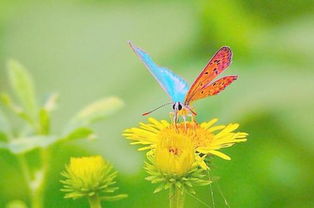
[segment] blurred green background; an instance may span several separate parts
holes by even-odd
[[[314,73],[314,0],[286,0],[268,1],[248,0],[186,1],[172,0],[138,1],[66,0],[44,1],[0,0],[0,91],[9,89],[6,77],[5,63],[10,58],[15,58],[25,65],[33,75],[41,101],[49,92],[59,92],[61,99],[54,117],[55,132],[66,119],[90,102],[106,96],[115,95],[122,98],[126,105],[122,111],[95,127],[101,138],[95,141],[83,141],[70,143],[55,151],[45,195],[45,208],[68,207],[88,207],[85,199],[74,200],[64,199],[60,189],[60,172],[71,156],[100,154],[110,161],[119,172],[118,183],[121,193],[129,193],[129,198],[116,202],[104,203],[104,207],[167,207],[167,193],[151,194],[155,186],[144,180],[145,174],[143,170],[144,155],[120,135],[123,129],[134,126],[140,121],[145,121],[142,113],[168,101],[168,98],[127,45],[128,39],[144,49],[161,65],[166,66],[184,77],[191,83],[214,52],[224,45],[230,46],[234,53],[233,65],[224,74],[238,74],[240,79],[219,95],[199,101],[194,105],[199,113],[198,121],[205,121],[216,117],[220,119],[219,123],[240,122],[242,131],[250,133],[249,141],[224,151],[232,157],[231,161],[214,158],[212,174],[221,178],[212,185],[216,207],[226,207],[221,191],[231,207],[274,207],[297,208],[314,207]],[[9,201],[19,199],[28,202],[25,185],[14,157],[6,151],[0,150],[0,207],[5,207]],[[212,206],[209,187],[197,188],[199,198]],[[206,207],[188,195],[186,207]],[[158,118],[168,118],[169,108],[165,108],[152,115]]]

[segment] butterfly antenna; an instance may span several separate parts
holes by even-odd
[[[167,103],[165,104],[164,104],[148,112],[142,114],[142,116],[144,116],[148,115],[153,112],[167,105],[173,104],[171,103]]]
[[[195,116],[198,114],[194,111],[188,106],[186,106],[191,113]]]

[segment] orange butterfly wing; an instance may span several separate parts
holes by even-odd
[[[231,63],[232,56],[232,52],[230,48],[228,47],[221,47],[216,53],[205,67],[200,74],[196,79],[192,85],[185,99],[185,104],[188,105],[193,101],[197,99],[201,99],[195,95],[199,95],[204,88],[208,87],[209,83],[214,79],[228,67]]]
[[[199,91],[196,92],[193,97],[193,100],[196,100],[207,97],[208,96],[212,96],[217,94],[223,90],[234,81],[239,77],[237,76],[226,76],[203,88]]]

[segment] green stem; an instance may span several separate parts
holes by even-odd
[[[24,154],[21,154],[17,155],[17,157],[19,164],[21,168],[22,173],[26,183],[27,183],[28,187],[31,182],[31,174]]]
[[[49,158],[50,154],[49,149],[40,149],[40,151],[42,166],[38,173],[40,175],[35,176],[35,183],[33,187],[33,191],[32,193],[31,200],[32,208],[42,208],[43,206],[43,204],[45,185],[46,178],[49,165]]]
[[[45,148],[41,148],[39,154],[40,154],[41,166],[39,170],[35,174],[33,179],[29,185],[31,192],[31,207],[34,208],[43,208],[44,206],[44,200],[45,186],[48,170],[49,170],[50,156],[51,153],[49,147]],[[49,135],[49,125],[48,123],[48,127],[44,126],[42,126],[39,120],[38,125],[35,123],[34,127],[34,131],[39,135],[45,135],[43,136]]]
[[[50,151],[49,147],[47,148],[41,148],[39,153],[40,155],[41,163],[41,167],[39,171],[37,172],[31,185],[32,189],[31,196],[31,207],[34,208],[43,208],[44,202],[44,196],[45,184],[50,161]],[[40,125],[38,126],[39,127],[34,129],[37,130],[38,135],[48,135],[49,131],[45,132],[42,131]]]
[[[170,190],[169,192],[169,196],[170,208],[183,208],[184,206],[184,192],[183,190],[179,188],[174,185]]]
[[[101,203],[99,202],[101,202],[99,197],[97,194],[93,196],[91,196],[87,199],[89,200],[90,208],[101,208]]]
[[[42,197],[43,190],[40,185],[39,187],[33,190],[31,198],[31,207],[34,208],[42,208],[43,206],[43,195]]]
[[[49,148],[42,148],[41,147],[39,155],[40,153],[41,166],[39,170],[33,174],[32,173],[31,169],[28,165],[27,159],[26,158],[24,154],[18,155],[18,160],[21,167],[22,171],[24,177],[29,190],[30,196],[31,207],[34,208],[43,208],[44,202],[44,197],[45,183],[49,167],[50,153]],[[35,132],[39,135],[48,135],[49,133],[49,126],[45,132],[39,122],[38,126],[33,120],[30,120]]]
[[[28,187],[30,195],[31,207],[34,208],[41,208],[43,207],[44,189],[45,181],[47,173],[49,161],[49,151],[46,149],[42,149],[40,150],[42,166],[40,170],[35,173],[37,174],[32,174],[29,167],[26,159],[24,154],[21,154],[17,156],[22,173],[25,179],[25,181]]]
[[[21,167],[21,170],[23,174],[25,181],[29,190],[31,202],[31,207],[34,208],[41,208],[42,203],[42,199],[38,195],[37,183],[36,182],[32,176],[31,172],[28,165],[27,161],[24,154],[21,154],[17,156],[19,163]]]

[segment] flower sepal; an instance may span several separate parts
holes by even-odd
[[[155,188],[154,193],[157,193],[164,190],[169,190],[175,188],[182,190],[191,194],[195,194],[194,187],[198,186],[202,186],[209,185],[213,181],[209,178],[208,171],[209,170],[205,170],[196,166],[188,172],[182,175],[170,174],[164,173],[157,168],[156,166],[149,162],[145,162],[145,168],[146,172],[150,175],[144,178],[154,184],[160,183],[160,185]]]

